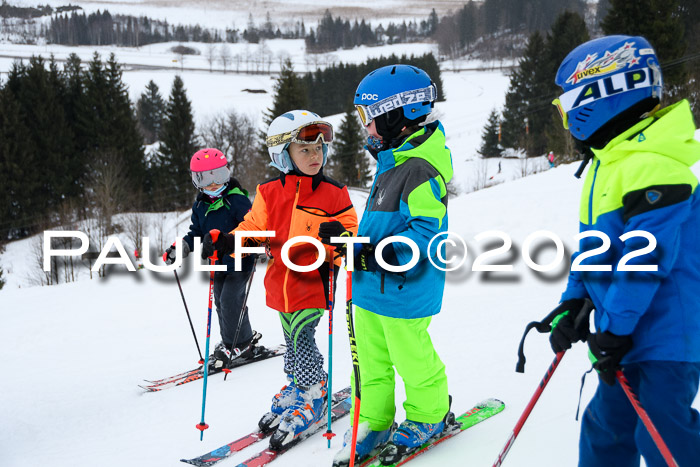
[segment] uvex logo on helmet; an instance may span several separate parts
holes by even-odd
[[[378,100],[378,94],[363,93],[361,97],[362,100]]]

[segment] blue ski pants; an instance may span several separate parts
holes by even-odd
[[[680,467],[700,466],[700,415],[691,405],[696,397],[700,380],[700,363],[665,361],[648,361],[626,364],[623,371],[634,391]],[[640,467],[640,455],[643,456],[648,467],[663,467],[667,465],[641,420],[638,416],[619,383],[611,387],[599,380],[599,385],[593,398],[584,412],[579,443],[579,467]]]

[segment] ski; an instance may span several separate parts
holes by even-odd
[[[239,464],[237,467],[261,467],[268,464],[301,442],[326,428],[326,419],[323,418],[300,434],[293,440],[280,450],[276,450],[266,449],[253,456]],[[330,420],[334,421],[348,414],[351,409],[351,403],[350,394],[346,399],[337,404],[335,404],[331,410],[332,415]]]
[[[209,466],[213,465],[259,441],[269,437],[274,431],[267,433],[257,430],[208,453],[193,459],[181,459],[182,462],[198,466]],[[332,413],[335,414],[335,410],[338,406],[346,403],[351,394],[350,386],[333,394],[332,400],[333,406]],[[265,465],[263,464],[251,464],[254,465]],[[315,427],[309,428],[314,429]]]
[[[397,467],[403,465],[412,459],[429,450],[446,440],[451,438],[471,427],[503,411],[505,407],[504,403],[498,399],[490,398],[481,402],[466,412],[456,417],[455,422],[448,427],[438,436],[431,438],[419,447],[401,454],[399,459],[395,462],[391,464],[382,464],[379,459],[380,453],[396,455],[396,445],[389,444],[369,458],[356,465],[360,467],[379,466],[384,466]]]
[[[174,375],[164,378],[156,380],[144,380],[152,386],[156,386],[166,384],[173,381],[185,378],[190,375],[198,372],[202,369],[203,365],[201,365],[196,368]]]
[[[185,372],[144,385],[138,385],[147,392],[155,392],[170,388],[179,386],[203,378],[203,365],[198,368]],[[257,346],[253,349],[254,353],[252,357],[244,360],[235,360],[231,362],[230,369],[236,368],[241,366],[279,356],[284,354],[286,350],[286,346],[280,344],[279,346],[268,348],[261,346]],[[224,372],[221,368],[217,369],[209,368],[209,376]]]

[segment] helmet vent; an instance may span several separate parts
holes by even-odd
[[[392,69],[392,70],[390,74],[394,75],[396,71],[396,67],[394,66]]]

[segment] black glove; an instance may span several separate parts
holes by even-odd
[[[378,264],[375,258],[375,245],[367,243],[364,243],[359,250],[355,252],[354,263],[355,270],[370,272],[374,272],[379,271],[383,273],[403,274],[405,273],[394,273],[383,268]],[[383,249],[382,254],[384,261],[388,264],[394,266],[400,266],[392,244],[388,244]]]
[[[176,258],[176,251],[175,242],[171,246],[166,249],[163,255],[163,260],[167,265],[171,265],[175,262]],[[184,259],[189,255],[190,251],[189,246],[186,242],[182,241],[182,255]]]
[[[573,343],[586,340],[589,334],[589,321],[586,317],[580,320],[579,326],[575,325],[576,319],[581,312],[585,303],[585,299],[571,299],[563,301],[552,313],[556,315],[551,324],[550,344],[555,353],[570,349]]]
[[[213,230],[206,233],[203,239],[202,250],[202,259],[206,259],[212,256],[216,251],[218,260],[221,260],[225,255],[229,255],[235,251],[235,235],[223,232],[219,232],[218,230]],[[218,237],[216,242],[213,241],[212,232],[218,232]]]
[[[346,244],[332,244],[330,241],[331,237],[346,237],[344,236],[352,237],[353,233],[345,228],[342,223],[336,220],[324,222],[319,225],[318,235],[322,243],[335,246],[335,252],[339,255],[344,255],[346,252]]]
[[[375,258],[375,246],[368,243],[364,243],[359,250],[356,250],[354,258],[354,269],[359,271],[372,272],[376,272],[378,268],[378,265]]]
[[[588,338],[589,349],[590,349],[589,357],[593,366],[599,374],[601,379],[607,384],[613,386],[616,380],[615,371],[620,368],[620,363],[624,356],[630,351],[633,346],[633,342],[630,335],[620,336],[607,332],[591,334]]]

